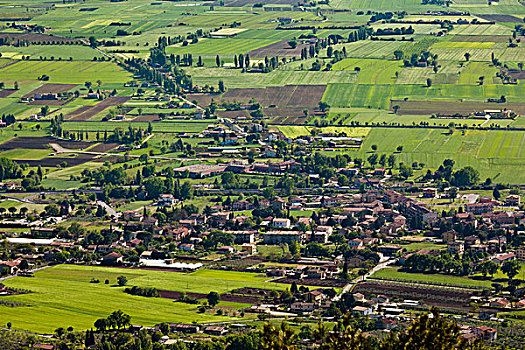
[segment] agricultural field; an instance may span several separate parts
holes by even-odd
[[[95,81],[100,80],[109,83],[123,83],[131,79],[130,74],[114,64],[109,62],[65,61],[39,61],[35,62],[29,61],[17,61],[16,63],[0,68],[0,74],[4,82],[21,81],[36,81],[39,76],[45,75],[49,76],[49,82],[55,83],[74,84],[84,84],[87,80]],[[75,71],[75,75],[70,73]]]
[[[426,284],[432,284],[453,286],[462,287],[490,287],[492,281],[488,280],[482,280],[465,277],[445,275],[413,273],[402,272],[399,268],[387,268],[376,272],[371,278],[386,279],[413,282],[420,282]]]
[[[284,284],[269,284],[255,274],[218,271],[204,269],[190,274],[171,272],[122,269],[113,268],[62,265],[38,271],[33,278],[19,277],[2,282],[10,287],[29,289],[32,293],[4,298],[24,303],[28,306],[13,308],[1,307],[4,321],[9,319],[15,329],[30,329],[37,332],[52,333],[56,328],[73,326],[76,330],[91,328],[97,318],[106,317],[109,310],[120,309],[132,316],[133,323],[152,326],[162,320],[169,322],[175,319],[179,322],[193,322],[234,320],[234,317],[224,316],[213,316],[209,314],[198,314],[196,305],[182,303],[162,298],[148,298],[129,295],[123,292],[124,288],[115,286],[117,276],[127,276],[129,286],[154,287],[163,290],[198,293],[207,293],[211,291],[222,293],[238,288],[250,286],[255,287],[281,289],[287,288]],[[102,282],[98,284],[90,283],[91,279],[97,279]],[[110,279],[110,284],[104,284],[105,279]],[[241,304],[231,310],[247,305]]]

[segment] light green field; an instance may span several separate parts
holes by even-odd
[[[471,24],[467,25],[460,25],[454,26],[453,30],[448,33],[454,35],[510,35],[512,31],[511,29],[504,26],[498,25],[480,25]]]
[[[428,5],[422,6],[420,1],[414,0],[404,0],[400,1],[388,0],[375,1],[371,0],[334,0],[329,3],[332,7],[340,9],[346,9],[350,8],[357,9],[370,9],[383,10],[381,9],[392,11],[396,10],[415,11],[419,9],[421,11],[434,8],[434,6]]]
[[[397,146],[403,146],[403,151],[396,154],[396,159],[410,165],[415,161],[422,163],[429,168],[436,168],[447,158],[454,159],[457,167],[472,166],[480,172],[480,179],[491,177],[493,181],[513,183],[522,183],[525,179],[519,169],[525,165],[525,133],[520,131],[491,131],[469,130],[463,135],[458,131],[451,135],[444,134],[444,130],[373,128],[368,134],[359,153],[362,158],[366,158],[372,145],[377,145],[379,153],[395,153]]]
[[[127,277],[129,285],[156,287],[160,289],[177,291],[205,293],[216,291],[220,293],[236,288],[247,286],[282,289],[287,285],[266,283],[255,274],[207,270],[203,270],[189,274],[170,272],[64,265],[59,265],[36,273],[34,278],[17,277],[3,282],[7,286],[32,290],[34,293],[2,298],[23,302],[31,306],[14,308],[0,306],[3,321],[12,322],[14,329],[29,329],[36,332],[52,333],[55,328],[72,326],[76,329],[91,328],[96,318],[105,317],[113,311],[119,309],[132,316],[132,323],[150,326],[162,322],[204,322],[230,320],[234,318],[223,316],[213,316],[209,314],[200,314],[196,312],[198,305],[179,303],[169,299],[132,296],[124,293],[122,287],[115,287],[117,276],[123,275]],[[88,283],[92,278],[100,279],[100,284]],[[109,285],[103,284],[106,279],[111,280]]]
[[[69,60],[70,57],[75,60],[86,60],[91,61],[95,57],[99,58],[103,56],[97,51],[87,46],[71,45],[32,45],[27,47],[8,47],[0,46],[0,52],[3,57],[8,57],[14,59],[22,59],[22,56],[29,56],[33,59],[38,59],[42,57],[49,59],[53,56],[56,61],[60,58],[63,60]]]
[[[437,49],[488,49],[492,48],[495,44],[494,42],[460,42],[445,41],[441,42],[438,42],[432,46],[432,48]]]
[[[214,38],[210,39],[201,39],[198,43],[185,46],[181,46],[178,44],[175,46],[171,46],[166,49],[166,53],[180,55],[184,54],[203,55],[208,55],[227,54],[231,55],[236,54],[245,54],[252,50],[275,43],[277,40],[269,39],[242,39],[230,38],[226,39],[218,38]]]
[[[360,70],[357,74],[359,84],[390,84],[395,82],[395,73],[400,72],[403,68],[401,61],[395,61],[375,59],[353,59],[345,59],[334,64],[331,70],[350,70],[355,72],[355,68],[359,66]]]
[[[36,204],[24,203],[17,201],[9,199],[5,200],[0,201],[0,207],[3,208],[8,209],[12,207],[16,208],[18,210],[21,208],[26,208],[31,212],[41,213],[44,209],[45,205],[41,204]]]
[[[323,127],[321,128],[317,128],[319,132],[326,133],[345,133],[349,137],[365,137],[371,129],[369,128],[363,128],[341,127]],[[282,125],[277,127],[286,137],[295,138],[302,136],[311,135],[310,131],[314,128],[310,126],[286,126]]]
[[[82,84],[86,81],[95,81],[100,80],[106,83],[123,83],[131,79],[131,75],[115,64],[110,62],[66,61],[58,62],[60,61],[20,61],[0,70],[0,75],[4,81],[9,80],[13,81],[28,80],[37,80],[38,77],[44,74],[50,76],[49,83],[59,83]]]
[[[7,158],[11,159],[24,160],[24,159],[29,160],[36,160],[41,159],[48,156],[49,154],[53,152],[51,149],[45,150],[47,149],[12,149],[10,150],[6,150],[1,152],[1,156]]]
[[[223,80],[226,88],[244,88],[291,85],[314,85],[330,83],[349,83],[355,81],[355,75],[342,71],[315,71],[275,70],[269,73],[241,73],[241,69],[231,69],[202,67],[187,69],[187,71],[192,77],[194,82],[200,85],[207,84],[217,86],[219,80]]]
[[[386,268],[376,272],[372,276],[373,278],[398,279],[396,280],[416,281],[426,283],[431,283],[451,285],[462,287],[469,287],[473,286],[478,287],[491,287],[491,280],[477,280],[465,277],[437,274],[408,273],[399,271],[399,268]]]
[[[509,100],[516,101],[523,101],[525,97],[525,85],[518,84],[514,85],[501,85],[491,84],[488,80],[486,85],[481,86],[473,85],[467,85],[437,84],[428,89],[423,85],[413,85],[397,84],[393,85],[379,84],[329,84],[323,97],[323,101],[334,107],[357,107],[389,109],[390,99],[400,100],[406,98],[413,101],[418,100],[422,101],[435,99],[439,100],[446,99],[458,101],[459,100],[477,100],[481,101],[489,98],[497,98],[504,94]]]
[[[117,128],[127,129],[131,125],[135,128],[140,128],[145,129],[149,126],[147,122],[135,122],[131,123],[126,121],[120,122],[99,122],[95,123],[89,122],[80,122],[72,121],[70,122],[65,122],[63,125],[64,130],[72,130],[77,131],[81,130],[86,131],[103,131],[107,130],[109,132]],[[180,132],[197,133],[202,131],[207,128],[208,125],[212,125],[216,123],[216,120],[204,120],[200,121],[171,121],[152,123],[153,132]]]
[[[478,84],[480,76],[484,76],[484,84],[492,84],[492,78],[497,74],[497,68],[488,63],[480,62],[469,62],[466,68],[462,70],[459,79],[459,84]]]
[[[467,51],[470,55],[470,61],[478,61],[491,62],[492,52],[500,61],[507,62],[509,61],[514,62],[522,61],[525,54],[525,49],[519,47],[511,48],[505,47],[507,48],[491,49],[464,49],[454,48],[448,49],[432,48],[431,52],[438,55],[439,59],[444,60],[460,61],[465,59],[464,55]]]
[[[366,40],[350,43],[346,43],[343,45],[335,45],[333,49],[342,49],[342,46],[345,46],[347,53],[348,57],[361,58],[383,58],[390,59],[394,58],[393,52],[407,44],[405,42],[397,41],[376,41]]]

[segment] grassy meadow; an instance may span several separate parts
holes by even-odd
[[[170,299],[133,296],[123,292],[124,287],[115,286],[117,277],[122,275],[127,277],[129,286],[154,287],[159,289],[184,292],[205,293],[216,291],[220,293],[246,286],[275,289],[284,289],[288,285],[267,283],[265,278],[258,277],[257,274],[209,270],[204,269],[188,274],[173,272],[65,265],[58,265],[35,273],[35,278],[16,277],[2,282],[9,287],[29,289],[34,293],[5,297],[6,300],[24,302],[27,306],[12,308],[0,305],[0,311],[3,320],[12,322],[14,329],[30,329],[35,332],[52,333],[56,328],[73,326],[76,330],[91,328],[96,319],[107,316],[113,311],[119,309],[132,316],[132,323],[150,326],[160,322],[203,322],[233,320],[234,317],[197,313],[198,305],[181,303]],[[99,279],[101,283],[89,283],[92,278]],[[105,279],[110,279],[110,284],[104,284]],[[245,305],[235,305],[235,310]]]

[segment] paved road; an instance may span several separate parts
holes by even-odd
[[[341,296],[351,290],[353,286],[359,282],[365,281],[365,280],[376,272],[382,269],[387,267],[391,264],[397,261],[396,259],[388,259],[384,260],[377,265],[372,269],[365,275],[364,276],[360,276],[349,282],[343,289],[340,294],[336,295],[333,299],[333,301],[337,301],[340,300]]]
[[[23,203],[29,204],[33,204],[34,203],[26,198],[23,198],[23,199],[6,195],[3,195],[4,198],[7,199],[18,202]]]
[[[110,206],[106,203],[102,201],[98,200],[96,201],[97,205],[99,205],[105,208],[106,212],[111,216],[115,217],[117,216],[117,212]]]
[[[59,145],[55,143],[50,143],[50,146],[54,149],[56,153],[78,153],[95,155],[108,156],[118,156],[122,157],[126,156],[132,158],[139,158],[141,155],[129,155],[118,153],[97,152],[91,151],[72,150],[64,148]],[[191,158],[170,157],[162,156],[150,156],[149,159],[170,160],[175,160],[184,162],[196,160],[197,159]]]
[[[49,266],[44,266],[39,268],[28,270],[26,271],[28,272],[34,272],[42,270],[51,267]],[[7,276],[0,278],[0,282],[18,276],[16,275],[11,275]]]

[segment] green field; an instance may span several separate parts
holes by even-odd
[[[85,81],[95,81],[100,80],[106,83],[123,83],[131,79],[131,75],[113,63],[107,62],[72,61],[20,61],[16,63],[0,69],[0,75],[3,81],[9,81],[31,80],[36,81],[38,77],[44,74],[50,76],[49,83],[57,83],[84,84]]]
[[[33,59],[38,59],[42,57],[50,60],[52,56],[56,60],[60,59],[64,60],[68,60],[71,58],[74,60],[86,60],[91,61],[94,57],[99,58],[104,57],[99,52],[87,46],[71,45],[33,45],[26,47],[6,47],[0,46],[0,52],[4,58],[5,57],[15,59],[22,59],[22,56],[29,56]]]
[[[117,276],[123,275],[128,278],[128,285],[155,287],[159,289],[188,292],[205,293],[216,291],[220,293],[237,288],[248,286],[265,288],[284,289],[287,285],[266,283],[257,274],[207,270],[202,270],[189,274],[169,272],[80,266],[60,265],[37,272],[34,278],[17,277],[3,282],[10,287],[30,289],[33,293],[23,295],[3,297],[7,300],[25,302],[29,306],[13,308],[0,306],[3,321],[11,321],[14,329],[30,329],[37,332],[52,333],[56,328],[72,326],[76,329],[84,329],[92,327],[96,318],[105,317],[114,310],[120,309],[132,316],[132,323],[150,326],[162,322],[204,322],[228,320],[233,318],[224,316],[215,316],[197,313],[195,305],[179,303],[169,299],[132,296],[122,292],[123,288],[114,286]],[[100,284],[88,283],[92,278],[100,279]],[[103,284],[106,279],[111,280],[109,285]]]
[[[372,275],[372,278],[385,279],[393,279],[403,281],[420,282],[428,284],[431,283],[457,286],[460,287],[486,287],[490,288],[492,281],[490,280],[479,280],[466,277],[436,274],[409,273],[400,271],[400,268],[386,268],[378,271]]]
[[[479,170],[481,178],[491,177],[493,181],[503,182],[518,183],[525,181],[525,176],[518,170],[525,165],[525,133],[518,131],[490,131],[468,130],[464,136],[459,132],[449,135],[445,134],[443,130],[417,129],[385,129],[371,128],[359,153],[364,158],[368,157],[367,153],[375,143],[378,148],[378,153],[394,153],[398,145],[403,145],[403,152],[396,155],[397,159],[407,164],[411,164],[415,161],[422,163],[427,167],[436,168],[447,158],[454,159],[457,167],[472,166]]]
[[[127,129],[131,125],[136,128],[148,129],[148,122],[135,122],[131,123],[126,121],[120,122],[99,122],[95,123],[89,122],[77,122],[73,121],[64,123],[64,130],[72,130],[77,131],[81,130],[86,131],[111,131],[117,128]],[[151,123],[153,132],[180,132],[197,133],[207,128],[207,126],[215,124],[216,120],[203,120],[199,121],[171,121]]]
[[[402,62],[398,61],[394,61],[374,59],[345,59],[333,65],[333,70],[350,70],[355,72],[356,68],[360,68],[357,74],[358,78],[357,82],[360,84],[390,84],[395,82],[395,73],[402,70]]]
[[[363,128],[341,127],[324,127],[322,128],[318,128],[319,132],[328,133],[326,132],[335,133],[345,133],[349,137],[365,137],[371,129],[369,128]],[[311,135],[311,129],[314,127],[304,126],[278,126],[278,128],[286,137],[295,138],[300,136]]]

